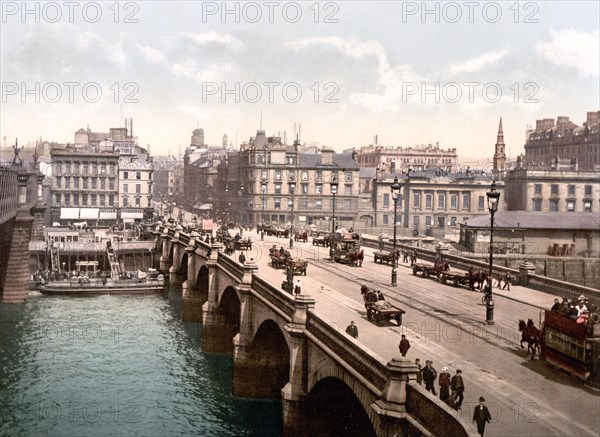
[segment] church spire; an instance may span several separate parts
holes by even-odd
[[[497,137],[497,144],[504,144],[503,132],[502,121],[502,117],[500,117],[498,132]]]
[[[494,175],[501,175],[505,170],[506,161],[505,146],[503,134],[502,117],[500,117],[499,126],[498,128],[497,139],[495,146],[495,151],[493,159],[493,171]]]

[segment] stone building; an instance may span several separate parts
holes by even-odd
[[[133,222],[134,220],[151,219],[153,215],[153,209],[151,201],[153,194],[153,175],[154,167],[152,162],[143,163],[138,161],[128,162],[123,162],[121,157],[119,165],[119,188],[120,218],[125,222]]]
[[[556,161],[552,166],[526,167],[522,164],[522,158],[519,158],[515,169],[508,172],[505,180],[506,190],[507,211],[526,211],[552,213],[561,212],[575,213],[600,214],[600,171],[577,171],[577,164],[562,164]]]
[[[356,162],[361,167],[373,167],[381,169],[391,173],[399,172],[403,169],[406,170],[410,167],[415,170],[423,170],[438,169],[449,172],[457,170],[458,165],[457,148],[443,150],[439,147],[439,143],[426,145],[419,145],[412,147],[384,147],[375,143],[375,144],[360,148],[357,152]]]
[[[355,219],[358,205],[359,169],[351,154],[335,153],[332,149],[323,148],[317,153],[301,153],[299,140],[292,145],[283,144],[280,137],[267,137],[263,130],[258,130],[256,136],[240,146],[240,151],[229,154],[226,168],[223,166],[220,176],[220,183],[225,194],[220,210],[224,213],[228,212],[230,220],[250,225],[266,223],[283,225],[292,222],[297,226],[303,226],[330,221],[333,214],[333,196],[331,182],[335,180],[339,183],[335,197],[335,209],[336,223],[349,227]]]
[[[536,120],[536,128],[529,133],[525,146],[524,164],[529,167],[537,166],[548,167],[557,162],[564,162],[565,159],[578,165],[578,170],[589,171],[600,170],[600,111],[587,113],[586,120],[581,127],[574,123],[566,116],[557,116],[556,125],[554,119],[548,119]]]

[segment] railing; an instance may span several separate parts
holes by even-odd
[[[529,274],[527,277],[527,287],[537,290],[542,291],[558,296],[565,296],[576,300],[581,295],[583,295],[589,299],[590,303],[600,306],[600,290],[547,277],[533,274]]]
[[[255,274],[252,280],[252,289],[260,296],[277,308],[284,312],[285,315],[291,319],[295,311],[294,298],[290,295],[280,290],[275,286]]]
[[[233,275],[237,280],[241,281],[243,277],[244,273],[244,269],[242,265],[236,262],[230,257],[222,252],[219,252],[218,260],[218,264],[222,266],[226,270],[233,274]]]
[[[17,192],[18,188],[17,181],[17,172],[8,168],[0,166],[0,224],[4,223],[16,216],[17,208]]]
[[[308,312],[307,329],[310,333],[331,350],[340,357],[353,369],[379,390],[383,391],[385,385],[388,378],[386,364],[382,359],[379,359],[361,346],[352,341],[350,338],[318,317],[313,311]]]

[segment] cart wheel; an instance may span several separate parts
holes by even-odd
[[[454,286],[457,287],[459,286],[459,281],[456,277],[454,280]]]
[[[304,276],[306,276],[306,269],[304,269],[303,272]]]
[[[400,314],[396,316],[397,325],[400,326],[402,325],[402,315]]]
[[[442,275],[441,280],[444,285],[447,283],[447,279],[445,275]]]
[[[413,268],[413,275],[417,276],[417,269],[415,268]]]
[[[376,314],[375,316],[375,320],[378,326],[381,324],[382,318],[381,314]]]
[[[372,316],[371,311],[372,310],[367,309],[367,317],[368,321],[371,321]]]

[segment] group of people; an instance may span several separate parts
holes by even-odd
[[[590,315],[592,314],[596,317],[591,320],[594,321],[597,319],[597,310],[596,305],[590,303],[588,298],[581,294],[576,300],[565,297],[563,297],[560,303],[558,298],[554,299],[554,304],[550,310],[575,318],[578,323],[587,324],[590,320]]]

